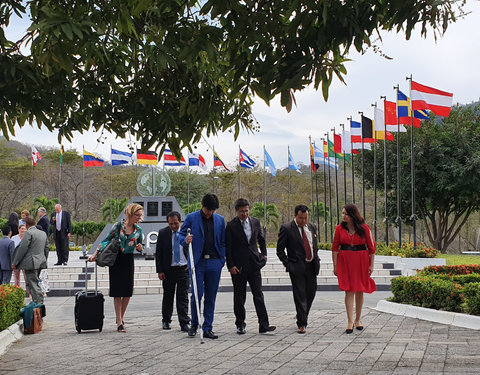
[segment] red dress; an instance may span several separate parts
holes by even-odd
[[[337,263],[337,276],[339,284],[339,288],[344,291],[357,292],[362,292],[371,293],[376,290],[376,286],[374,280],[369,276],[370,254],[375,254],[375,244],[372,238],[371,232],[367,224],[363,224],[366,234],[365,239],[356,233],[351,236],[347,230],[338,225],[335,230],[334,240],[332,248],[332,252],[338,252]],[[340,245],[354,246],[359,245],[365,245],[366,250],[341,250]]]

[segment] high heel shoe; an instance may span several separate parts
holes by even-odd
[[[354,324],[353,324],[351,329],[349,328],[348,327],[345,331],[346,334],[350,334],[353,333]]]
[[[360,331],[364,329],[363,325],[361,325],[357,324],[356,326],[355,324],[355,328]]]

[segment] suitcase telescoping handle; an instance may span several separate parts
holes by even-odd
[[[85,292],[87,295],[88,287],[87,289],[88,279],[88,261],[87,259],[85,266]],[[96,262],[94,262],[95,266],[95,295],[99,294],[98,293],[98,281],[97,270],[97,266]]]

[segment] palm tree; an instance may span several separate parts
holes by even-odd
[[[50,213],[54,211],[55,205],[59,203],[59,201],[57,198],[49,199],[45,196],[40,196],[42,197],[38,197],[34,198],[34,204],[38,204],[38,206],[34,209],[34,213],[35,215],[38,209],[38,208],[43,207],[45,208],[47,213]]]
[[[266,209],[266,226],[273,224],[276,230],[278,230],[278,224],[279,212],[277,206],[274,204],[267,204]],[[263,226],[265,226],[264,219],[265,218],[264,211],[264,202],[255,202],[252,207],[250,212],[251,216],[258,218],[261,222]]]
[[[112,221],[116,220],[116,218],[120,215],[122,211],[126,206],[129,200],[128,198],[124,198],[120,200],[118,200],[113,198],[111,199],[107,199],[104,205],[102,206],[101,211],[103,220],[106,221],[109,219]]]

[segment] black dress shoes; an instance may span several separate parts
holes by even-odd
[[[67,262],[64,262],[63,265],[66,266],[67,266]]]
[[[170,324],[167,322],[162,322],[162,329],[165,330],[170,330],[171,328],[170,329]]]
[[[259,333],[266,333],[275,331],[276,327],[277,326],[269,326],[265,327],[260,327],[259,329]]]
[[[63,264],[60,262],[58,262],[53,265],[55,266],[59,266]]]
[[[217,339],[218,337],[218,335],[215,335],[211,330],[209,331],[204,331],[203,336],[205,338],[213,339]]]
[[[183,324],[185,325],[181,325],[181,331],[184,332],[188,332],[190,328],[190,325],[188,324]]]
[[[237,334],[245,334],[246,332],[245,326],[241,325],[243,326],[238,326],[237,329]]]
[[[191,337],[195,337],[197,332],[197,327],[190,327],[188,330],[188,336]]]

